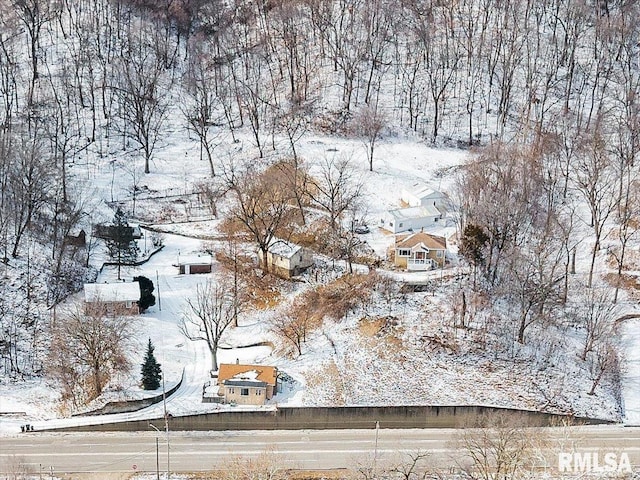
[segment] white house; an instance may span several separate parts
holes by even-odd
[[[426,205],[390,210],[384,213],[380,221],[380,227],[393,233],[399,233],[409,231],[419,231],[424,228],[436,226],[443,218],[443,213],[433,205]]]
[[[139,308],[137,303],[141,297],[140,287],[138,282],[119,282],[115,283],[100,283],[84,284],[85,305],[88,309],[92,305],[101,305],[105,309],[105,313],[109,315],[120,314],[139,314]]]
[[[309,252],[301,246],[281,239],[274,238],[269,247],[267,253],[267,261],[270,271],[277,275],[287,278],[298,275],[303,271],[313,265],[313,260]],[[258,261],[261,266],[263,262],[262,253],[258,252]]]
[[[409,189],[403,189],[401,192],[401,201],[409,207],[414,207],[431,205],[441,210],[447,210],[449,207],[449,199],[445,193],[438,191],[427,185],[416,183]]]

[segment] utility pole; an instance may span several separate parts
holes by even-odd
[[[167,450],[167,480],[171,479],[170,478],[170,454],[169,431],[169,419],[167,410],[166,405],[166,396],[165,385],[164,372],[162,375],[163,397],[163,405],[165,425],[166,434]]]
[[[158,298],[158,305],[159,311],[162,311],[161,307],[160,288],[159,277],[158,270],[156,270],[156,279]]]
[[[379,429],[379,421],[376,421],[375,430],[375,443],[374,448],[373,469],[373,473],[374,477],[376,475],[377,461],[378,441]]]
[[[158,435],[155,436],[156,450],[156,480],[160,480],[159,469],[159,439]],[[156,432],[160,433],[160,430],[151,423],[149,423],[149,426],[153,428]]]

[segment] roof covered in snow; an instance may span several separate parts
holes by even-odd
[[[400,220],[429,217],[436,217],[441,215],[441,213],[435,206],[431,205],[422,206],[412,207],[390,210],[388,212],[395,220]]]
[[[271,366],[259,365],[225,364],[221,364],[219,368],[218,377],[218,383],[221,384],[223,383],[232,385],[226,381],[237,381],[252,382],[251,384],[263,383],[267,385],[275,385],[277,376],[277,368]]]
[[[179,265],[212,265],[212,255],[201,254],[203,255],[191,254],[193,255],[179,255]]]
[[[403,198],[408,197],[413,197],[418,199],[431,198],[439,198],[444,196],[443,193],[435,189],[430,186],[422,184],[414,184],[410,190],[403,190],[402,194]]]
[[[280,239],[274,238],[271,243],[268,250],[272,255],[277,255],[283,258],[289,258],[293,257],[296,253],[302,249],[300,245]]]
[[[120,282],[118,283],[96,283],[84,285],[85,301],[89,303],[100,302],[115,302],[138,301],[140,298],[140,288],[138,282]]]

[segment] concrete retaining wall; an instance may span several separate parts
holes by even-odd
[[[136,400],[122,401],[108,402],[101,408],[88,412],[77,414],[73,416],[92,416],[108,414],[125,413],[137,411],[160,402],[165,396],[167,398],[180,388],[184,378],[184,369],[180,381],[173,387],[164,394],[160,394],[155,396]]]
[[[274,430],[318,429],[373,429],[378,421],[380,428],[457,428],[477,425],[477,420],[486,416],[512,417],[513,423],[524,426],[548,426],[557,425],[568,420],[575,424],[594,424],[613,423],[605,420],[571,417],[537,412],[478,406],[411,406],[357,407],[286,407],[268,411],[237,411],[175,417],[170,418],[169,429],[175,431]],[[164,418],[58,429],[64,431],[147,431],[149,422],[164,422]]]

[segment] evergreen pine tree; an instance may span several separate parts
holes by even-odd
[[[141,371],[142,373],[142,385],[145,390],[155,390],[160,387],[161,375],[161,367],[154,355],[154,347],[150,339],[149,339],[144,361]]]
[[[109,235],[106,241],[107,248],[111,257],[116,260],[118,268],[118,279],[120,279],[121,264],[125,263],[135,261],[138,253],[138,248],[133,236],[133,229],[129,225],[126,216],[119,206],[114,216],[113,222],[109,229]]]

